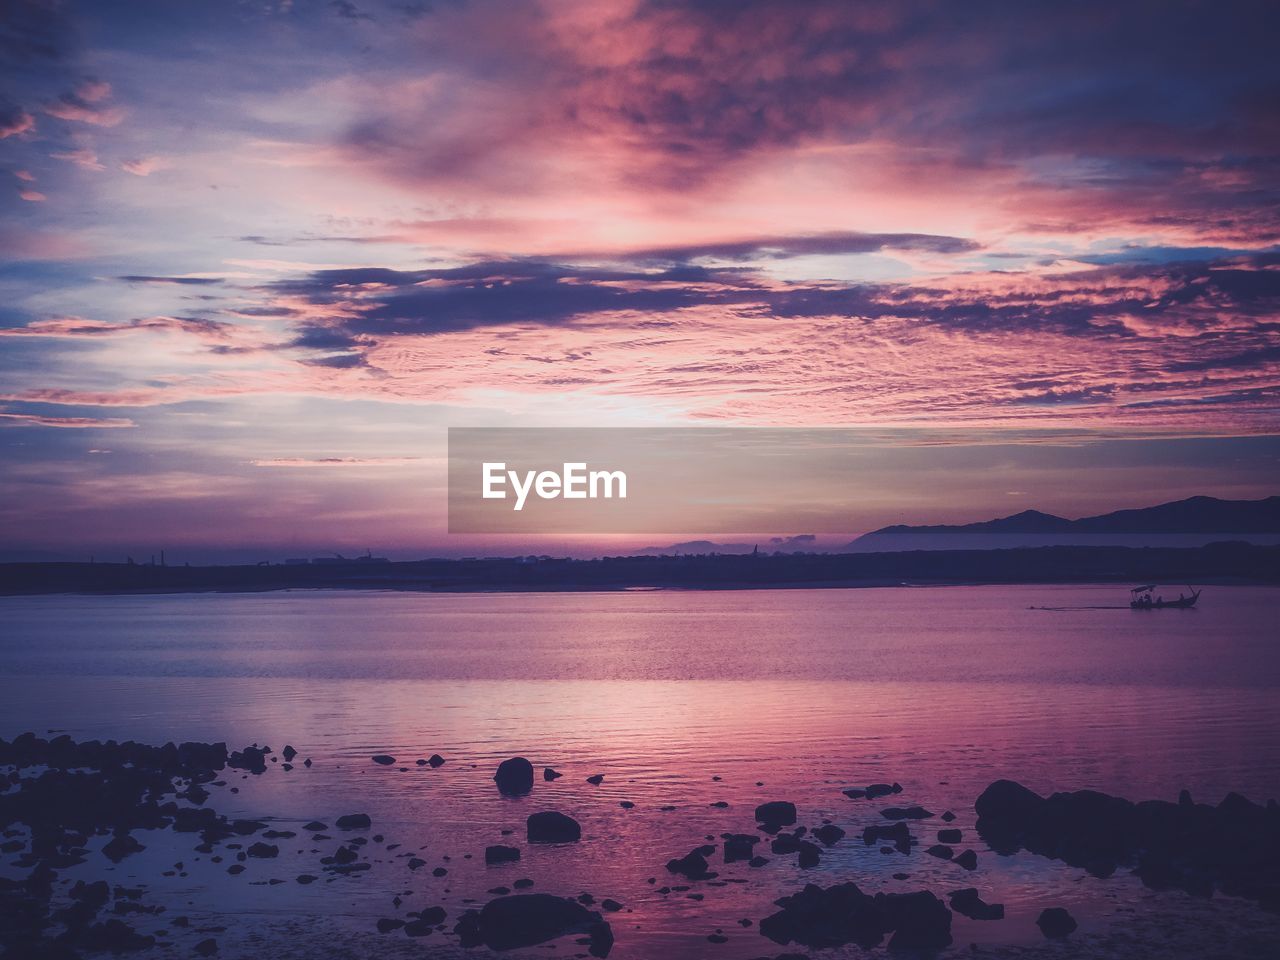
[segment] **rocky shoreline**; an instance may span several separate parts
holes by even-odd
[[[411,876],[429,864],[360,810],[283,831],[262,820],[226,817],[211,806],[215,791],[239,792],[229,779],[309,767],[293,747],[249,746],[233,751],[224,743],[145,744],[47,739],[28,733],[0,744],[0,956],[66,958],[177,949],[180,955],[212,956],[222,951],[215,930],[150,901],[144,888],[61,876],[94,857],[119,863],[146,850],[134,833],[159,830],[189,836],[191,862],[206,859],[237,879],[258,861],[275,861],[287,845],[313,864],[292,879],[298,886],[359,877],[371,869],[374,853],[401,861]],[[775,860],[809,871],[838,844],[859,843],[893,856],[931,855],[971,875],[979,866],[978,850],[1008,857],[1023,851],[1076,866],[1101,879],[1127,868],[1153,891],[1177,889],[1204,899],[1218,891],[1270,912],[1280,912],[1280,808],[1231,794],[1215,806],[1194,803],[1185,792],[1177,803],[1127,800],[1088,790],[1043,797],[1012,781],[999,779],[976,797],[976,839],[952,824],[957,816],[902,801],[900,783],[877,783],[840,790],[868,824],[849,832],[831,819],[805,825],[791,800],[760,802],[740,831],[708,836],[695,848],[655,857],[647,892],[701,900],[701,889],[738,880],[717,879],[724,869],[744,862],[751,872]],[[953,945],[953,916],[998,924],[1006,915],[1002,903],[985,901],[975,886],[872,893],[847,880],[823,885],[812,883],[776,899],[774,912],[740,920],[742,929],[756,928],[763,948],[817,950],[848,946],[937,951]],[[529,891],[532,880],[489,888],[487,902],[460,910],[440,904],[401,912],[401,891],[389,891],[396,915],[379,918],[368,930],[370,952],[380,952],[387,936],[444,938],[454,948],[506,951],[568,939],[594,957],[606,957],[627,935],[616,919],[629,913],[625,892],[568,896]],[[505,830],[474,855],[488,864],[520,863],[522,846],[588,844],[576,819],[560,810],[537,810],[527,816],[523,839]],[[562,775],[548,766],[539,779],[530,760],[512,756],[493,771],[494,790],[517,798]],[[1078,921],[1062,906],[1046,906],[1036,922],[1047,943],[1072,940]],[[399,770],[447,764],[439,753],[403,764],[390,754],[374,754],[372,764]],[[728,939],[720,929],[705,936],[708,950]],[[179,860],[164,874],[185,877],[187,864]],[[274,878],[249,881],[269,888],[289,881]],[[599,786],[604,774],[585,777],[588,786]],[[655,854],[666,841],[654,836]]]

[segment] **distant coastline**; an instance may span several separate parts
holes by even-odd
[[[976,584],[1156,582],[1174,584],[1200,583],[1280,584],[1280,547],[1228,541],[1191,548],[1137,548],[1113,546],[1069,546],[976,550],[943,550],[871,553],[762,555],[630,556],[583,560],[544,558],[433,559],[407,562],[196,566],[170,566],[109,563],[0,563],[0,595],[75,593],[130,594],[226,591],[245,592],[293,589],[372,589],[441,592],[530,591],[604,591],[637,588],[680,589],[731,589],[849,587]]]

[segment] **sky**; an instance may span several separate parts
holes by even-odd
[[[865,429],[871,454],[835,524],[854,534],[893,522],[967,522],[1033,507],[1074,517],[1200,494],[1245,498],[1275,494],[1280,455],[1280,66],[1273,49],[1280,13],[1274,3],[706,2],[614,0],[111,3],[9,0],[0,22],[0,556],[145,555],[248,559],[355,549],[402,557],[512,549],[579,551],[627,544],[467,542],[445,533],[445,435],[450,426],[797,426]]]

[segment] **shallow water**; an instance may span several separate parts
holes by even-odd
[[[280,860],[255,862],[238,879],[190,851],[190,838],[140,837],[150,848],[113,869],[96,854],[66,877],[144,878],[156,903],[216,922],[238,917],[243,930],[221,934],[224,955],[272,941],[272,923],[307,922],[294,936],[365,937],[397,949],[407,937],[372,933],[375,918],[396,915],[391,896],[412,888],[402,910],[442,903],[453,917],[489,888],[528,876],[539,891],[616,897],[631,911],[613,916],[617,957],[705,956],[707,934],[720,927],[731,939],[715,955],[742,958],[780,950],[736,921],[772,913],[771,900],[804,884],[857,880],[865,890],[973,887],[1008,908],[1006,921],[982,924],[956,917],[956,943],[1036,944],[1035,916],[1044,905],[1068,905],[1082,920],[1081,937],[1104,932],[1132,909],[1182,911],[1186,895],[1147,892],[1132,877],[1081,880],[1081,871],[1026,854],[997,858],[973,833],[973,800],[992,779],[1010,776],[1039,791],[1091,787],[1135,798],[1174,798],[1182,787],[1210,803],[1234,789],[1257,799],[1280,795],[1280,724],[1274,706],[1280,671],[1273,620],[1280,589],[1211,587],[1193,612],[1074,609],[1121,604],[1127,595],[1114,587],[1040,587],[457,595],[322,592],[0,599],[5,675],[0,681],[0,735],[57,730],[85,737],[293,744],[315,766],[231,781],[208,802],[220,812],[294,824],[366,810],[388,843],[402,843],[367,874],[301,887],[291,881],[337,842],[284,841]],[[751,832],[754,805],[769,798],[796,801],[802,825],[832,819],[850,833],[807,872],[783,856],[761,869],[720,866],[725,885],[693,884],[703,901],[656,889],[676,881],[662,865],[722,831]],[[881,807],[900,802],[953,811],[981,865],[974,874],[921,853],[885,855],[856,836]],[[519,800],[499,797],[490,778],[498,760],[516,753],[566,774]],[[528,812],[557,808],[582,821],[585,841],[572,847],[533,848],[522,841]],[[462,858],[500,841],[523,847],[523,861],[495,868]],[[849,801],[840,788],[899,780],[905,792],[889,801]],[[411,762],[435,751],[450,761],[437,771]],[[417,850],[429,868],[410,873],[400,854]],[[924,849],[942,823],[914,827]],[[155,875],[182,859],[187,878]],[[372,753],[395,754],[397,766],[374,766]],[[567,938],[557,953],[581,951]],[[253,886],[273,876],[288,884]]]

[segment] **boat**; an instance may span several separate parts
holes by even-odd
[[[1188,585],[1190,596],[1185,596],[1180,592],[1178,598],[1174,600],[1166,600],[1160,595],[1153,595],[1158,585],[1150,584],[1132,588],[1130,605],[1132,609],[1148,610],[1155,609],[1186,609],[1194,607],[1200,595],[1200,591],[1195,590]]]

